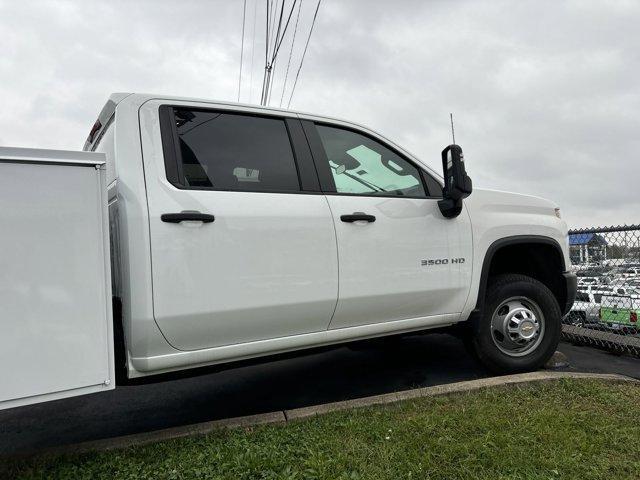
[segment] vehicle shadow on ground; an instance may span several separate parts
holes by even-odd
[[[154,430],[213,420],[295,408],[415,388],[482,378],[490,375],[467,352],[459,339],[445,334],[424,334],[360,343],[312,353],[301,357],[281,359],[262,364],[242,367],[215,373],[149,384],[119,386],[113,391],[8,410],[0,412],[0,454],[27,452],[49,447]],[[560,347],[569,357],[573,370],[612,372],[620,370],[638,371],[640,360],[617,357],[586,347],[578,347],[564,344]]]
[[[212,420],[294,408],[426,386],[480,378],[489,375],[467,353],[458,339],[448,335],[433,334],[393,338],[383,341],[370,341],[313,353],[299,357],[281,359],[262,364],[242,367],[215,373],[151,384],[119,386],[113,391],[18,408],[0,412],[0,453],[9,453],[135,433]]]

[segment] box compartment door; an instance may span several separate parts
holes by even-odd
[[[111,311],[111,293],[106,195],[104,183],[104,155],[92,153],[0,148],[0,274],[0,409],[106,390],[114,388],[113,345]]]

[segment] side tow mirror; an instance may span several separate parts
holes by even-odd
[[[440,210],[444,217],[449,218],[453,218],[460,214],[462,207],[462,200],[470,195],[472,191],[472,181],[466,172],[463,153],[460,146],[453,144],[445,148],[442,152],[442,160],[445,183],[443,191],[443,199],[438,202]]]

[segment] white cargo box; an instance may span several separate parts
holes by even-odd
[[[0,409],[106,390],[115,388],[114,378],[108,224],[104,155],[96,153],[14,148],[0,148]]]

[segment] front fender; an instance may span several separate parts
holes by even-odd
[[[474,263],[469,297],[461,316],[461,320],[468,319],[472,312],[482,308],[492,257],[501,247],[523,243],[536,243],[550,245],[559,252],[563,272],[569,271],[570,265],[566,222],[556,216],[556,206],[551,201],[536,197],[511,193],[477,189],[465,202],[472,226],[474,253]],[[574,294],[570,295],[573,281],[570,275],[567,279],[567,299],[571,298],[572,303]],[[568,302],[562,302],[561,309],[565,310]]]

